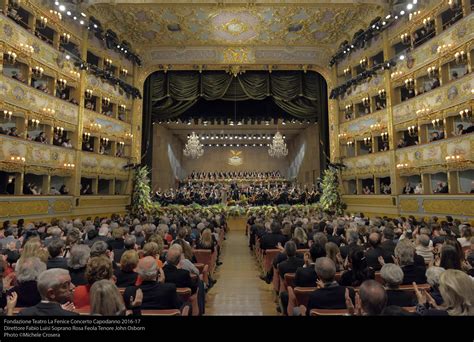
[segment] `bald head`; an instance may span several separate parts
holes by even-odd
[[[374,232],[369,235],[369,242],[372,247],[375,248],[379,245],[381,238],[379,233]]]
[[[367,315],[380,315],[387,303],[387,296],[386,292],[384,288],[381,284],[374,280],[367,280],[360,285],[359,292],[362,308]]]
[[[317,274],[318,278],[319,278],[324,282],[330,282],[334,281],[334,279],[336,271],[336,267],[334,262],[332,259],[325,257],[321,257],[316,260],[315,265],[315,270]]]
[[[143,281],[155,281],[157,278],[158,269],[155,258],[154,258],[150,256],[140,259],[140,260],[137,267],[137,273],[139,274]]]

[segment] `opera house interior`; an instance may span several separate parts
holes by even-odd
[[[0,254],[0,310],[4,316],[429,316],[474,316],[474,0],[244,1],[56,0],[0,0]]]

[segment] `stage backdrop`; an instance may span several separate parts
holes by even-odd
[[[317,125],[312,125],[306,129],[302,129],[301,133],[288,142],[289,155],[283,159],[271,158],[268,154],[268,147],[205,147],[205,155],[198,159],[193,159],[183,156],[183,143],[178,139],[167,129],[159,125],[153,125],[153,152],[152,175],[152,186],[154,190],[175,187],[178,179],[183,179],[194,170],[207,172],[220,171],[270,171],[279,170],[283,177],[294,180],[302,184],[312,184],[319,175],[319,131]]]

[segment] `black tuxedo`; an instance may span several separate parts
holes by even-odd
[[[426,267],[417,266],[413,264],[405,266],[402,267],[402,269],[404,274],[403,285],[411,285],[414,281],[418,284],[425,284],[427,281],[425,273],[426,271]]]
[[[268,249],[275,249],[279,243],[283,246],[287,240],[285,236],[280,233],[277,234],[271,233],[263,236],[261,240],[261,248],[265,250]]]
[[[393,305],[398,306],[404,307],[415,306],[416,304],[416,299],[413,294],[412,292],[401,290],[392,290],[388,289],[386,292],[388,297],[387,306]]]
[[[176,285],[171,283],[159,283],[155,281],[145,281],[138,287],[132,286],[125,289],[123,296],[125,302],[129,306],[130,297],[135,298],[136,291],[139,287],[143,293],[143,300],[140,309],[154,309],[158,310],[165,309],[180,309],[181,305],[181,302],[178,297],[176,290]]]
[[[298,268],[303,266],[304,264],[304,260],[295,256],[287,259],[288,260],[282,261],[279,265],[278,263],[278,268],[279,274],[282,279],[284,279],[284,275],[287,273],[295,273]]]
[[[165,283],[173,283],[179,288],[191,288],[193,294],[197,289],[197,284],[192,281],[189,271],[183,269],[179,269],[175,266],[168,263],[166,263],[163,268],[165,275]]]
[[[62,309],[59,303],[51,302],[45,303],[41,302],[36,305],[31,307],[26,308],[20,311],[18,315],[21,316],[77,316],[80,314]]]
[[[56,257],[54,258],[48,259],[47,264],[47,269],[58,268],[65,269],[68,270],[67,259],[63,257]]]
[[[326,284],[324,288],[318,289],[311,293],[309,296],[307,311],[308,316],[311,310],[312,309],[346,309],[345,296],[345,292],[347,287],[338,285],[334,283],[330,285]],[[349,288],[349,294],[354,304],[355,302],[355,293],[353,288]]]
[[[382,242],[380,246],[381,249],[384,250],[385,255],[391,256],[394,255],[394,252],[396,245],[397,244],[392,241],[394,240],[386,240]],[[389,262],[393,262],[393,260]],[[387,259],[386,262],[387,264]]]
[[[314,265],[310,265],[309,267],[300,267],[296,270],[294,282],[295,287],[316,287],[317,275],[315,271]]]

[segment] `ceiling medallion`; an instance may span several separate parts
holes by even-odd
[[[247,31],[248,29],[248,25],[242,21],[236,18],[235,18],[230,21],[222,25],[222,29],[228,33],[232,35],[237,36]]]

